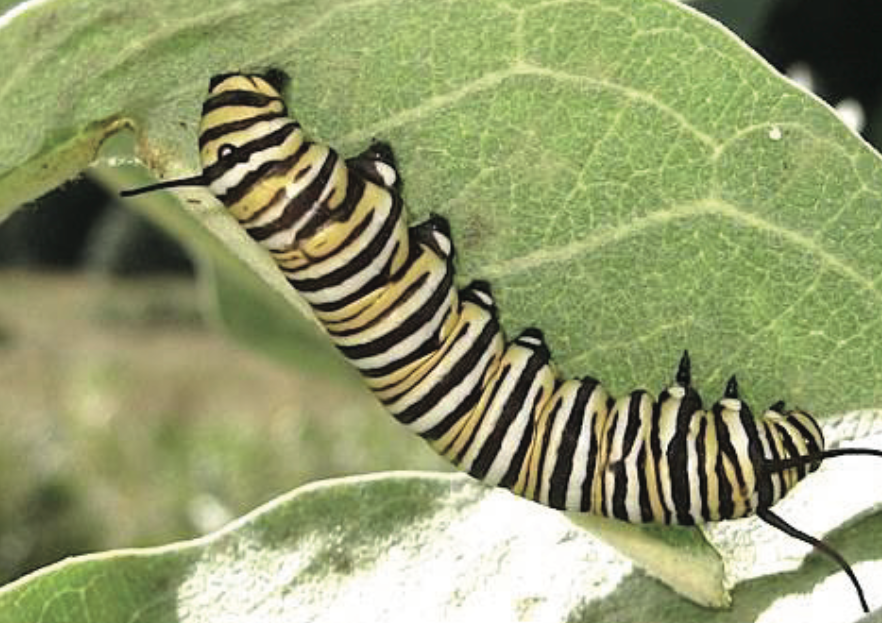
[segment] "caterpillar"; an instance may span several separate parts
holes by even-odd
[[[692,383],[689,353],[682,354],[673,382],[655,401],[644,389],[615,400],[595,378],[563,379],[555,368],[541,330],[528,328],[511,341],[505,339],[489,283],[476,281],[461,289],[455,285],[454,246],[448,222],[437,215],[410,227],[404,213],[398,168],[390,145],[375,141],[363,153],[345,160],[329,146],[310,141],[281,98],[287,76],[273,70],[266,74],[227,73],[212,77],[202,111],[198,142],[203,170],[200,174],[123,191],[123,197],[180,186],[206,186],[250,235],[269,252],[289,283],[304,297],[332,340],[390,414],[459,468],[478,479],[555,509],[593,513],[625,521],[686,525],[735,519],[754,514],[770,525],[819,549],[838,563],[851,580],[864,611],[869,611],[861,586],[847,561],[827,544],[794,528],[770,508],[826,458],[849,454],[882,455],[877,449],[825,449],[822,430],[812,415],[777,402],[756,419],[740,395],[734,375],[728,382],[723,397],[707,410]]]

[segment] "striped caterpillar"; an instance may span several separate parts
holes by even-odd
[[[541,331],[531,327],[509,342],[504,337],[489,284],[478,280],[459,290],[454,283],[454,247],[447,221],[437,216],[408,228],[400,194],[400,179],[391,147],[379,141],[347,161],[328,146],[309,141],[297,121],[290,118],[281,95],[283,76],[274,71],[266,75],[230,73],[213,77],[202,112],[199,140],[202,174],[122,192],[126,196],[179,186],[204,186],[221,201],[251,237],[267,249],[290,284],[306,299],[330,337],[392,416],[420,436],[449,461],[476,478],[552,508],[593,513],[626,521],[687,525],[756,515],[772,526],[821,550],[840,565],[856,588],[863,610],[869,611],[861,586],[849,565],[837,551],[788,524],[770,508],[826,458],[848,454],[882,455],[880,451],[860,448],[825,450],[821,428],[810,414],[775,403],[756,420],[732,376],[721,399],[706,411],[692,383],[689,355],[682,355],[673,383],[655,400],[641,389],[615,400],[595,378],[562,379],[555,368]]]

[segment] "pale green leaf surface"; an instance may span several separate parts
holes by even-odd
[[[830,110],[780,78],[726,32],[689,10],[667,2],[627,0],[421,3],[402,1],[215,3],[201,12],[172,2],[105,3],[94,0],[76,4],[46,1],[4,23],[0,33],[0,103],[0,202],[7,211],[41,184],[62,181],[27,164],[52,164],[54,171],[87,165],[97,136],[126,124],[138,129],[140,157],[156,171],[173,176],[198,170],[194,131],[208,75],[236,68],[284,67],[294,78],[287,96],[295,113],[313,134],[353,154],[375,136],[392,141],[399,153],[409,208],[415,221],[433,210],[451,217],[463,275],[492,279],[509,333],[532,323],[544,328],[557,360],[567,373],[599,375],[617,394],[639,384],[656,390],[669,381],[682,348],[692,351],[697,380],[707,398],[716,399],[726,378],[737,371],[747,397],[760,409],[779,397],[823,415],[878,406],[882,381],[879,344],[880,181],[878,156],[840,124]],[[246,243],[226,225],[208,226],[235,250]],[[39,36],[42,45],[24,58],[14,51]],[[206,221],[218,220],[206,205],[189,208]]]
[[[335,622],[485,621],[730,622],[755,620],[782,593],[808,591],[827,574],[829,565],[815,557],[792,572],[755,578],[734,586],[732,610],[710,610],[683,600],[634,567],[611,548],[570,524],[563,515],[480,485],[463,476],[400,473],[317,483],[278,499],[216,534],[191,542],[154,549],[120,551],[68,560],[0,589],[0,623],[86,621],[93,623],[231,621],[269,623],[294,621]],[[857,620],[857,603],[842,581],[833,590],[821,591],[775,604],[770,619],[812,621]],[[657,570],[689,564],[691,573],[710,590],[719,580],[700,553],[690,551],[688,535],[667,536],[685,544],[677,558],[655,558]],[[882,529],[882,522],[863,522],[859,531]],[[853,539],[836,539],[855,557]]]
[[[463,1],[437,4],[400,0],[214,2],[199,9],[165,0],[60,2],[48,0],[0,22],[0,121],[0,214],[66,179],[93,160],[102,137],[124,126],[136,129],[139,158],[161,176],[191,174],[198,170],[194,130],[209,75],[223,71],[281,66],[294,77],[287,100],[312,134],[353,155],[374,136],[391,141],[399,156],[409,211],[415,221],[433,211],[450,217],[464,276],[492,279],[508,333],[532,324],[542,327],[564,372],[600,376],[617,394],[639,384],[656,390],[669,381],[684,346],[692,352],[698,386],[711,401],[733,371],[758,409],[781,397],[825,416],[861,408],[877,420],[881,390],[879,297],[881,176],[878,156],[841,125],[829,109],[781,79],[732,36],[690,10],[660,0]],[[243,262],[259,287],[303,308],[276,271],[202,190],[183,191],[184,208]],[[321,341],[308,320],[301,322],[304,350]]]

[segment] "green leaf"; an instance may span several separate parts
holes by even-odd
[[[793,572],[756,578],[735,586],[732,610],[712,611],[678,598],[606,546],[568,522],[563,515],[497,490],[490,490],[465,477],[402,473],[331,481],[311,485],[276,500],[217,533],[194,541],[154,549],[126,550],[68,560],[0,589],[0,623],[79,621],[95,623],[230,621],[269,623],[287,621],[564,621],[734,622],[755,620],[782,592],[810,591],[829,565],[815,559]],[[817,607],[824,590],[771,609],[779,620],[792,620],[807,603]],[[858,616],[858,604],[842,581],[828,603],[850,619]],[[701,556],[687,557],[697,578],[714,569]],[[878,539],[882,521],[862,522],[862,532],[873,528]]]
[[[529,2],[298,2],[216,3],[202,12],[171,2],[81,2],[75,6],[49,0],[24,11],[0,26],[0,74],[8,76],[1,89],[0,204],[8,209],[89,163],[97,138],[122,126],[136,127],[142,161],[164,176],[198,171],[194,134],[208,75],[236,68],[283,67],[294,77],[287,95],[293,110],[314,136],[353,154],[375,135],[393,142],[400,158],[409,208],[414,222],[434,210],[450,217],[460,252],[461,275],[492,279],[509,333],[532,323],[543,328],[565,373],[598,375],[618,394],[638,384],[657,389],[669,381],[682,349],[692,352],[699,386],[714,400],[727,376],[737,372],[746,394],[760,409],[780,397],[822,415],[878,406],[882,383],[870,344],[879,343],[880,181],[878,155],[843,127],[828,108],[776,75],[726,31],[682,6],[659,1]],[[238,254],[248,243],[219,222],[217,205],[189,209]]]
[[[434,211],[449,216],[458,247],[460,276],[491,279],[509,335],[528,325],[541,326],[564,373],[600,376],[617,395],[638,385],[658,389],[669,383],[682,349],[691,351],[698,385],[710,401],[719,396],[724,380],[735,371],[756,411],[780,397],[827,417],[862,408],[877,422],[882,381],[874,345],[879,343],[882,168],[877,154],[840,124],[830,109],[779,77],[729,33],[685,7],[660,0],[465,1],[436,3],[397,0],[215,2],[201,10],[167,0],[61,2],[46,0],[0,22],[0,117],[0,215],[76,173],[94,159],[102,139],[121,128],[134,128],[141,161],[162,177],[198,172],[194,130],[209,75],[223,71],[280,66],[294,77],[286,97],[311,135],[353,155],[374,136],[391,141],[399,157],[410,216],[414,222]],[[244,265],[255,287],[296,310],[304,307],[277,272],[204,190],[183,190],[180,214],[201,225],[180,230],[190,239],[220,241]],[[310,320],[288,319],[300,352],[331,353]]]

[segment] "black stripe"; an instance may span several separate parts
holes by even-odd
[[[547,355],[541,352],[534,351],[521,372],[510,394],[506,399],[494,428],[488,436],[473,462],[470,473],[477,478],[483,479],[499,453],[510,428],[516,419],[518,414],[524,409],[526,400],[530,390],[537,381],[537,376],[548,361]],[[500,385],[509,372],[508,365],[504,370],[497,385]],[[532,419],[535,407],[535,403],[527,414],[528,419]],[[496,390],[494,387],[494,400]],[[488,402],[489,407],[493,402]]]
[[[600,479],[601,487],[600,495],[602,502],[604,516],[615,517],[614,511],[610,508],[612,501],[610,497],[616,493],[615,484],[615,470],[622,465],[620,461],[610,461],[613,457],[612,451],[613,445],[613,440],[618,424],[618,418],[622,417],[614,402],[613,408],[608,411],[609,415],[609,419],[607,425],[606,437],[604,441],[607,450],[606,455],[606,466]],[[608,487],[607,482],[607,472],[613,472],[614,478],[614,482],[612,488]]]
[[[457,407],[440,422],[432,428],[420,434],[424,439],[433,440],[439,439],[443,436],[455,425],[459,422],[462,417],[470,413],[477,404],[483,392],[483,383],[491,366],[495,364],[492,357],[487,363],[478,380],[465,400],[460,403]],[[488,343],[482,345],[481,354],[486,350]]]
[[[811,431],[806,428],[800,421],[793,417],[788,415],[786,421],[798,431],[806,444],[808,453],[810,455],[818,453],[822,451],[822,447],[820,447],[813,436]],[[810,465],[802,466],[804,471],[801,475],[801,478],[810,472],[816,470],[820,465],[820,460]]]
[[[384,274],[381,270],[381,273],[377,275],[356,291],[348,294],[344,297],[338,300],[334,300],[320,303],[309,303],[314,310],[321,312],[332,312],[343,308],[363,298],[381,286],[388,282],[388,274]],[[291,282],[290,277],[287,281]]]
[[[262,226],[248,228],[248,232],[254,239],[259,241],[264,240],[277,233],[286,230],[301,219],[308,212],[314,208],[331,177],[338,158],[336,152],[330,151],[319,172],[309,184],[289,200],[280,217]],[[302,144],[295,154],[284,160],[286,171],[295,167],[305,151]],[[263,175],[249,181],[250,172],[240,185],[234,188],[230,192],[236,191],[242,184],[251,184]]]
[[[432,317],[443,302],[447,294],[443,289],[434,290],[432,297],[403,321],[386,333],[368,342],[350,345],[338,345],[339,350],[349,359],[357,360],[382,354],[387,352],[424,326]],[[383,311],[384,316],[395,311],[395,307],[390,307]],[[399,305],[396,300],[395,305]]]
[[[466,352],[454,364],[444,377],[438,380],[435,384],[423,397],[395,416],[402,423],[409,424],[423,416],[463,381],[468,374],[478,363],[490,343],[499,331],[499,326],[495,319],[490,319],[486,324],[475,341]],[[438,365],[443,365],[447,357],[451,356],[452,349],[439,360]],[[470,328],[466,324],[454,343]],[[383,402],[391,402],[395,399]]]
[[[360,238],[369,225],[374,215],[374,210],[371,208],[355,228],[351,229],[345,238],[336,247],[328,249],[324,252],[310,255],[309,258],[313,264],[321,263],[338,255],[344,249]],[[340,206],[351,202],[355,205],[363,198],[364,186],[356,180],[350,180],[343,202],[334,210],[333,214],[326,212],[335,221],[347,221],[353,212],[347,208],[348,218],[338,218]],[[379,236],[385,232],[387,239],[395,228],[400,212],[400,205],[393,202],[392,206],[383,227],[374,236]],[[301,240],[303,229],[298,234],[297,238]],[[396,249],[400,246],[396,243]],[[409,267],[409,261],[405,265]],[[309,280],[299,280],[304,282]]]
[[[259,181],[277,170],[282,171],[286,170],[296,162],[293,156],[281,161],[269,161],[262,164],[255,170],[251,171],[245,175],[240,183],[218,198],[225,206],[230,207],[242,199],[252,188]]]
[[[571,408],[569,412],[559,444],[555,463],[550,482],[549,505],[554,508],[562,509],[566,508],[566,496],[571,475],[573,471],[574,456],[582,431],[583,423],[591,427],[593,420],[585,411],[588,403],[598,384],[594,379],[588,379],[594,383],[584,381],[579,385]]]
[[[647,447],[644,443],[640,449],[637,459],[638,490],[639,502],[641,513],[641,519],[644,523],[649,522],[653,519],[653,514],[650,501],[649,492],[649,484],[647,478],[646,462],[647,454]]]
[[[357,290],[348,294],[339,300],[334,300],[321,303],[309,303],[314,310],[322,312],[333,312],[344,308],[356,302],[378,288],[387,284],[390,280],[391,266],[395,259],[398,253],[399,243],[396,241],[393,246],[393,250],[386,263],[374,277]]]
[[[740,416],[741,425],[748,439],[748,459],[752,464],[756,481],[755,489],[758,493],[758,507],[762,507],[762,502],[764,495],[763,488],[768,488],[767,477],[764,472],[763,463],[763,449],[756,422],[752,415],[745,417],[746,413],[742,412]],[[752,508],[752,500],[748,498],[748,508]]]
[[[275,67],[270,67],[265,72],[259,75],[274,88],[277,92],[282,93],[290,83],[291,79],[289,75],[284,71]]]
[[[330,220],[337,222],[342,222],[349,219],[363,199],[366,186],[364,180],[356,176],[348,175],[348,182],[345,190],[346,194],[333,210],[329,207],[331,199],[338,188],[333,188],[326,199],[311,214],[296,235],[296,240],[306,240],[310,238]],[[396,217],[400,212],[400,201],[395,194],[390,194],[391,202],[390,214],[389,218]]]
[[[651,485],[655,487],[662,509],[662,520],[664,524],[670,524],[671,520],[671,513],[666,504],[662,484],[661,463],[662,457],[660,424],[662,408],[666,402],[676,400],[672,398],[668,390],[665,390],[654,405],[651,418],[650,429],[648,436],[649,440],[649,460],[654,466],[655,482]]]
[[[640,430],[642,417],[641,408],[641,404],[646,393],[644,390],[637,390],[632,393],[630,404],[629,403],[627,424],[623,440],[623,448],[622,455],[624,459],[631,453],[638,434]]]
[[[732,460],[735,464],[735,474],[739,486],[744,490],[747,486],[747,476],[744,472],[744,460],[750,461],[750,428],[755,427],[753,413],[747,403],[741,402],[741,408],[738,413],[738,422],[748,438],[748,456],[745,457],[739,456],[735,449],[728,429],[726,429],[725,438],[721,438],[731,451]],[[746,425],[748,421],[751,425]]]
[[[587,464],[585,468],[585,474],[582,486],[580,510],[587,512],[592,510],[593,496],[593,489],[597,471],[600,448],[600,440],[598,434],[598,425],[608,417],[615,403],[613,397],[607,397],[604,412],[597,411],[592,417],[592,424],[590,428],[590,446]],[[597,383],[595,379],[588,377],[581,382],[591,381]],[[600,481],[601,495],[602,500],[603,480],[601,477]],[[602,512],[602,505],[600,509],[593,509],[597,512]]]
[[[537,465],[536,484],[534,491],[533,498],[536,501],[540,501],[546,469],[546,465],[551,433],[557,413],[564,399],[559,398],[554,404],[545,422],[545,427],[542,439],[538,449],[540,454]]]
[[[699,490],[700,512],[701,517],[706,521],[710,519],[708,492],[708,477],[706,465],[706,440],[708,424],[708,418],[701,418],[698,434],[696,438],[697,475],[699,480]]]
[[[453,460],[454,465],[460,465],[463,461],[465,455],[474,441],[488,414],[486,409],[479,415],[476,414],[478,420],[472,428],[470,435],[456,455]],[[485,409],[491,408],[501,387],[504,383],[511,370],[511,364],[506,364],[501,370],[492,386],[487,388],[482,396],[487,395],[487,399],[485,403]],[[440,454],[445,454],[450,451],[460,437],[455,437],[449,441]],[[473,461],[472,467],[468,471],[469,474],[478,479],[483,479],[484,474],[475,472],[475,467],[476,461]],[[485,394],[489,390],[489,395]]]
[[[277,189],[277,190],[268,201],[262,206],[251,213],[251,215],[244,219],[239,221],[242,226],[246,229],[248,229],[248,223],[255,221],[267,210],[280,201],[285,194],[286,191],[284,186]]]
[[[387,376],[412,363],[439,350],[442,345],[440,338],[440,330],[446,322],[451,312],[449,310],[444,315],[435,334],[432,338],[420,344],[417,348],[398,359],[374,368],[359,368],[360,373],[367,378],[380,378]],[[393,388],[405,380],[403,379],[390,385],[374,388],[375,392],[385,391]]]
[[[785,493],[782,472],[770,473],[764,471],[765,478],[759,490],[759,497],[758,508],[767,508],[772,505],[774,498],[774,482],[778,483],[781,494]],[[768,444],[771,457],[768,457],[773,461],[778,461],[782,458],[775,442],[777,438],[777,432],[774,425],[769,420],[763,420],[762,424]]]
[[[625,502],[629,484],[627,475],[626,462],[633,448],[640,425],[640,404],[645,393],[642,389],[632,393],[627,409],[625,424],[626,428],[623,438],[621,456],[613,463],[614,473],[613,512],[615,517],[625,520],[629,520]],[[619,417],[623,417],[620,412]]]
[[[351,328],[340,330],[334,330],[333,328],[327,327],[328,332],[335,338],[340,338],[356,336],[382,323],[391,314],[413,298],[425,285],[430,277],[431,273],[427,271],[422,271],[418,277],[407,285],[404,291],[368,321]],[[432,296],[436,294],[433,289]]]
[[[449,226],[445,219],[434,214],[432,217],[408,229],[408,233],[415,246],[423,245],[431,249],[439,258],[448,258],[454,254],[453,242],[450,237]],[[448,241],[450,247],[448,251],[443,250],[438,242],[438,236],[439,234]]]
[[[727,476],[725,470],[724,458],[728,457],[733,465],[738,486],[743,489],[746,483],[740,460],[732,442],[728,429],[725,425],[721,416],[721,411],[715,411],[718,453],[715,468],[718,477],[719,503],[718,511],[721,519],[729,519],[733,517],[734,509],[734,494],[735,488]],[[742,408],[747,410],[747,405],[742,402]]]
[[[237,165],[247,162],[253,154],[282,145],[297,128],[295,123],[287,123],[281,127],[271,132],[262,135],[235,148],[230,155],[220,158],[213,164],[204,169],[203,174],[207,185],[217,180]],[[227,206],[235,201],[228,201],[225,194],[221,199]],[[236,187],[227,191],[227,195],[236,191]],[[274,163],[278,161],[271,161],[261,166]],[[249,175],[254,174],[253,170]]]
[[[277,191],[269,201],[259,208],[255,210],[246,218],[240,221],[243,226],[247,229],[250,223],[259,220],[263,213],[274,205],[286,192],[286,188],[284,184]],[[295,153],[289,160],[294,160],[296,166],[296,159],[299,159],[309,148],[311,144],[306,141],[302,141]],[[297,200],[295,196],[282,210],[282,215],[291,208],[290,202]]]
[[[428,322],[429,322],[447,298],[449,291],[449,288],[439,287],[433,292],[431,297],[427,300],[414,312],[390,331],[371,341],[359,344],[339,346],[340,351],[349,359],[361,359],[378,355],[390,350],[396,345],[417,331]]]
[[[471,413],[479,401],[483,392],[482,382],[479,380],[474,386],[467,397],[462,401],[446,416],[437,424],[430,429],[420,434],[421,437],[428,440],[436,440],[442,437],[465,416]],[[481,378],[486,374],[486,368]],[[491,361],[488,366],[493,362]]]
[[[532,416],[527,419],[526,425],[521,436],[518,447],[505,473],[499,483],[499,486],[511,488],[516,484],[525,464],[529,450],[533,440],[533,436],[535,429],[535,423]],[[540,389],[530,407],[530,414],[535,414],[545,394],[545,389]]]
[[[328,222],[332,220],[332,212],[329,206],[329,202],[336,192],[338,187],[333,187],[325,200],[315,206],[315,209],[308,215],[307,219],[298,230],[295,236],[296,241],[303,241],[311,239],[315,234],[326,226]],[[347,191],[346,197],[352,197],[355,192],[360,200],[363,193],[363,187],[355,188],[349,187]],[[340,221],[341,219],[333,219]]]
[[[628,515],[625,506],[626,482],[626,467],[624,461],[617,461],[611,464],[608,470],[612,472],[613,476],[612,497],[612,517],[625,521],[629,521]],[[606,491],[607,495],[611,492]]]
[[[337,188],[333,188],[322,204],[317,207],[297,233],[296,240],[305,240],[311,237],[331,219],[337,222],[343,222],[349,219],[363,199],[368,182],[355,171],[347,167],[347,185],[345,190],[346,194],[333,210],[329,207]],[[396,192],[384,188],[386,194],[391,200],[390,214],[397,216],[401,212],[402,206],[400,195]],[[303,170],[298,173],[298,178],[307,171]]]
[[[299,292],[316,292],[340,285],[366,269],[378,256],[386,245],[394,230],[396,219],[389,214],[379,229],[363,248],[349,261],[318,277],[300,278],[289,276],[289,281]],[[364,238],[364,233],[372,224],[376,215],[375,211],[369,210],[361,220],[352,227],[344,240],[336,246],[333,253],[325,256],[321,259],[313,259],[313,265],[320,264],[341,254],[343,250]]]
[[[245,77],[239,72],[225,72],[223,73],[217,74],[211,77],[209,83],[209,92],[213,91],[223,82],[230,78],[237,77]]]
[[[285,117],[286,115],[282,110],[272,112],[245,118],[215,126],[208,129],[201,133],[198,139],[198,144],[200,149],[208,143],[228,134],[241,131],[259,123]],[[300,127],[295,120],[293,122],[296,127]]]
[[[347,183],[346,194],[340,203],[335,207],[331,216],[336,221],[341,222],[346,221],[350,218],[361,201],[366,188],[367,183],[361,177],[351,175],[351,170],[347,172]],[[394,192],[386,191],[391,200],[391,204],[390,213],[399,214],[402,208],[401,196]]]
[[[426,382],[426,377],[430,376],[435,367],[426,369],[425,365],[421,365],[404,378],[391,384],[372,389],[376,393],[386,393],[397,388],[401,391],[381,399],[382,404],[387,406],[395,402],[412,391],[420,384]],[[433,350],[437,350],[444,346],[451,350],[468,334],[468,325],[459,326],[457,333],[448,335],[447,339],[442,345],[439,341]],[[364,369],[358,368],[363,377],[376,378],[382,378],[382,374],[376,373],[377,369]],[[389,367],[393,372],[400,366],[398,361],[383,366],[384,369]],[[403,384],[407,386],[402,390],[399,386]],[[409,355],[403,359],[409,359]],[[438,362],[434,362],[436,367]]]
[[[468,284],[465,288],[459,291],[460,297],[463,302],[467,301],[473,303],[479,307],[488,311],[496,318],[498,311],[493,300],[489,284],[481,280],[474,280]],[[491,299],[491,303],[487,304],[481,294]]]
[[[779,436],[782,441],[788,458],[794,458],[800,456],[798,448],[790,433],[783,426],[779,429],[780,431]],[[805,465],[803,464],[791,469],[797,471],[798,479],[802,479],[808,472]]]
[[[256,107],[263,107],[274,101],[278,101],[282,102],[284,111],[285,106],[284,102],[279,96],[271,96],[248,90],[228,90],[209,97],[203,104],[202,111],[203,116],[210,112],[223,107],[233,106]]]
[[[536,429],[536,424],[532,417],[528,417],[523,433],[521,433],[521,440],[507,469],[499,482],[499,486],[509,489],[516,485],[523,469],[529,457],[527,455],[533,442],[533,435]],[[543,388],[538,391],[532,405],[530,405],[530,413],[532,414],[537,412],[542,401],[545,396],[545,389]]]
[[[688,469],[688,435],[691,421],[702,408],[700,396],[693,388],[685,388],[686,393],[678,409],[675,433],[666,451],[671,481],[671,490],[678,525],[690,525],[695,524],[690,512],[690,489]]]

